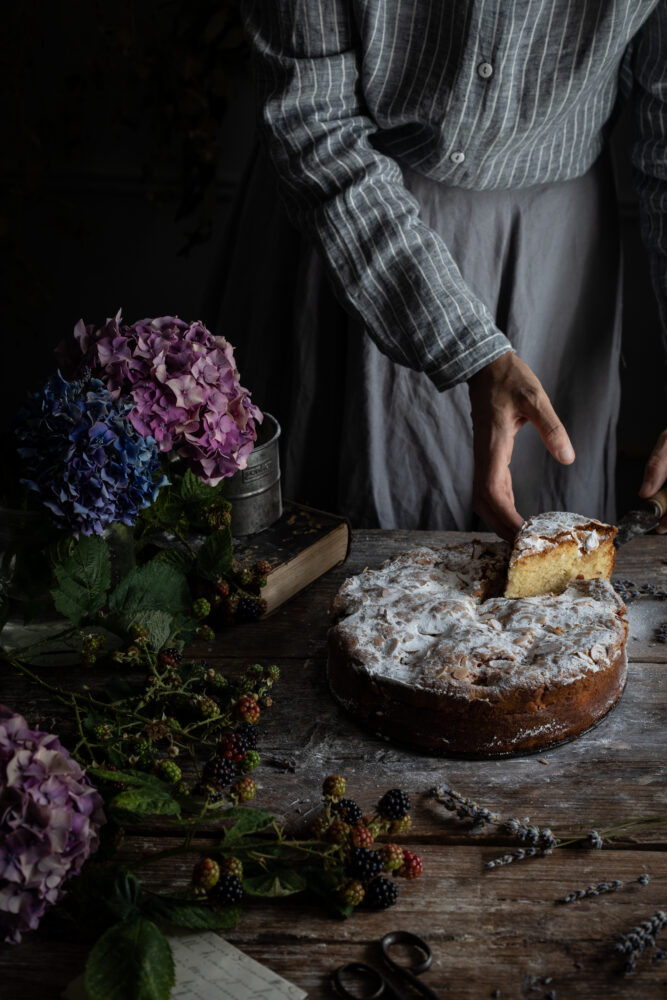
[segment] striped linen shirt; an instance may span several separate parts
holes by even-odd
[[[472,189],[512,188],[570,179],[585,173],[603,149],[619,89],[635,103],[637,134],[631,154],[636,170],[644,239],[651,253],[654,282],[664,319],[667,314],[667,0],[244,0],[242,11],[251,46],[261,114],[260,128],[292,219],[318,245],[339,295],[384,353],[398,363],[426,373],[441,391],[457,384],[512,347],[488,311],[463,280],[443,240],[419,219],[419,206],[403,183],[402,167],[408,167],[445,184]]]

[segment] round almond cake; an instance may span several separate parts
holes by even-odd
[[[573,580],[562,593],[520,598],[501,597],[510,553],[507,544],[474,541],[437,549],[419,548],[400,554],[345,581],[334,600],[334,623],[329,632],[328,678],[333,694],[358,720],[385,738],[440,752],[488,756],[538,750],[575,737],[595,723],[615,704],[624,687],[627,670],[625,647],[628,629],[624,604],[607,579]]]

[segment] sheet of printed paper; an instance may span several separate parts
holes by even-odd
[[[212,932],[168,934],[175,964],[175,981],[170,1000],[304,1000],[306,993],[242,952]],[[82,975],[70,984],[63,996],[67,1000],[88,1000]]]

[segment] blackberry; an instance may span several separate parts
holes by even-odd
[[[257,790],[257,784],[251,777],[243,777],[234,784],[232,789],[241,802],[249,801],[255,797]]]
[[[399,820],[405,817],[410,809],[410,798],[408,794],[399,789],[391,789],[383,795],[378,804],[377,808],[380,815],[385,818],[391,820]]]
[[[352,828],[350,838],[354,847],[363,848],[369,848],[374,842],[374,837],[372,831],[365,826],[357,825]]]
[[[237,876],[231,875],[223,875],[219,879],[217,883],[209,894],[210,900],[215,904],[221,906],[234,905],[242,900],[244,893],[241,881]]]
[[[323,781],[323,793],[325,797],[340,799],[345,795],[346,787],[346,782],[344,777],[340,775],[330,775]]]
[[[403,849],[403,863],[397,875],[410,880],[419,877],[423,872],[423,863],[422,858],[406,849]]]
[[[202,597],[194,601],[192,608],[193,617],[200,620],[205,618],[211,613],[211,604],[206,598]]]
[[[230,783],[235,774],[235,767],[233,761],[224,757],[215,757],[208,760],[204,766],[204,779],[206,783],[221,787]]]
[[[220,870],[220,874],[224,876],[234,876],[240,880],[243,878],[243,867],[242,863],[238,858],[231,856],[221,860],[219,864]]]
[[[398,871],[403,865],[404,858],[403,849],[398,845],[390,843],[383,845],[380,849],[380,853],[383,860],[383,867],[385,871]]]
[[[332,822],[329,826],[326,832],[326,839],[332,842],[341,844],[344,843],[347,839],[350,829],[349,825],[343,821],[338,819]]]
[[[248,773],[258,767],[261,761],[260,755],[254,750],[249,750],[246,755],[242,763],[242,770],[244,773]]]
[[[247,749],[255,750],[257,747],[257,729],[255,725],[248,722],[244,722],[237,727],[236,734],[244,739]]]
[[[241,620],[252,621],[258,619],[262,613],[260,605],[260,601],[254,598],[244,597],[240,597],[236,609],[236,615]]]
[[[182,660],[182,654],[177,648],[173,647],[162,649],[158,655],[158,662],[163,665],[178,665]]]
[[[367,887],[365,894],[364,901],[366,905],[374,909],[384,909],[388,908],[396,903],[399,893],[398,886],[393,882],[383,877],[379,877],[373,879]]]
[[[203,696],[198,704],[199,711],[203,719],[211,719],[217,717],[220,713],[220,708],[217,702],[212,698],[207,696]]]
[[[392,835],[404,833],[412,827],[412,820],[409,813],[399,819],[391,821],[388,832]]]
[[[342,798],[333,807],[336,814],[346,822],[350,824],[356,824],[362,819],[362,810],[354,800],[346,798]]]
[[[280,668],[276,665],[269,665],[267,668],[267,674],[270,680],[276,682],[280,677]]]
[[[239,717],[247,723],[256,723],[260,715],[260,708],[256,701],[251,697],[246,695],[239,699],[236,706],[236,710]]]
[[[215,637],[215,632],[210,626],[206,625],[202,625],[196,629],[196,637],[203,641],[213,641]]]
[[[355,880],[351,880],[338,888],[338,894],[343,902],[354,907],[358,906],[363,901],[365,894],[365,889],[361,882]]]
[[[162,760],[157,763],[156,770],[159,777],[171,784],[176,784],[182,779],[182,773],[180,767],[174,762],[170,760]]]
[[[218,755],[223,758],[229,759],[234,763],[238,763],[244,759],[248,750],[248,746],[245,737],[237,730],[222,737],[218,745]]]
[[[217,862],[213,859],[205,857],[198,861],[193,870],[192,877],[192,882],[194,886],[210,891],[216,885],[219,880],[220,874],[220,868]]]
[[[346,872],[352,877],[365,882],[369,881],[379,874],[383,867],[383,860],[379,851],[375,851],[365,848],[354,847],[350,850],[346,868]]]

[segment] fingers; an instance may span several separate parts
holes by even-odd
[[[650,455],[646,465],[642,484],[639,491],[640,496],[646,498],[659,491],[667,479],[667,429],[660,434],[657,442]]]
[[[575,453],[567,432],[552,406],[547,395],[538,383],[539,388],[532,388],[522,393],[524,400],[523,408],[526,416],[535,426],[544,444],[555,459],[562,464],[569,465],[575,460]]]
[[[475,480],[473,486],[473,508],[489,527],[505,540],[511,542],[523,523],[523,518],[516,510],[509,467],[514,443],[514,434],[509,424],[496,424],[491,426],[488,432],[475,440]]]

